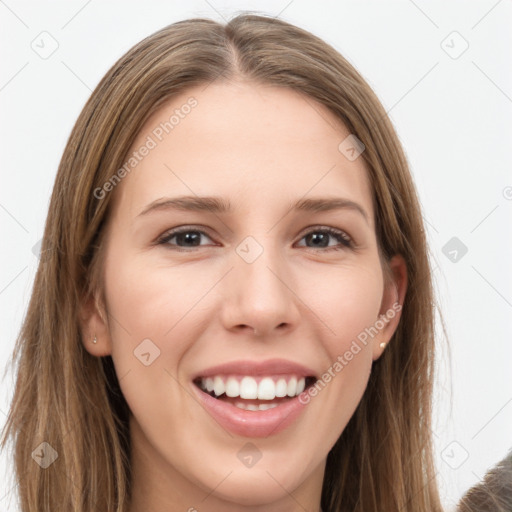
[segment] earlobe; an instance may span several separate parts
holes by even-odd
[[[380,327],[377,334],[374,339],[373,350],[373,360],[377,360],[382,354],[387,347],[399,323],[407,288],[407,267],[404,259],[399,253],[391,258],[388,264],[389,268],[389,276],[385,277],[384,290],[379,314],[379,318],[376,323]]]
[[[110,333],[106,319],[106,314],[104,313],[95,296],[90,296],[83,304],[80,311],[80,324],[81,338],[85,349],[93,356],[100,357],[110,355],[112,350],[111,343]]]

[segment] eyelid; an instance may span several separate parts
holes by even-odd
[[[302,237],[312,232],[321,231],[325,231],[343,236],[347,238],[347,240],[353,240],[351,236],[344,230],[340,228],[336,228],[331,226],[318,224],[316,225],[308,226],[302,234]]]

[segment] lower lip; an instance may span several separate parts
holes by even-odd
[[[302,404],[299,400],[299,395],[273,408],[260,411],[252,411],[241,409],[230,403],[216,399],[204,392],[197,385],[193,384],[192,385],[210,415],[223,427],[227,430],[237,435],[256,438],[261,437],[267,437],[279,433],[292,424],[299,416],[307,404]]]

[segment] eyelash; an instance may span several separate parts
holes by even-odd
[[[320,250],[325,252],[336,251],[346,249],[354,249],[354,243],[351,237],[348,236],[345,232],[329,227],[324,227],[320,228],[315,228],[304,234],[300,240],[313,233],[322,233],[331,235],[341,243],[342,247],[329,247],[316,249],[313,247],[306,247],[307,249]],[[171,239],[180,234],[192,232],[201,234],[211,238],[206,232],[201,230],[190,227],[183,227],[169,232],[161,237],[157,242],[158,245],[168,245],[178,252],[191,252],[202,247],[200,246],[184,249],[168,243]]]

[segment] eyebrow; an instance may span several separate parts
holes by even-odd
[[[231,213],[233,209],[230,201],[220,197],[210,196],[203,197],[197,196],[182,196],[171,198],[165,197],[157,199],[146,206],[138,217],[146,215],[153,212],[173,210],[184,211],[208,211],[216,214]],[[348,209],[358,212],[363,216],[367,223],[369,223],[369,217],[365,209],[359,204],[351,200],[344,198],[309,198],[307,199],[302,199],[289,206],[289,210],[301,211],[314,213],[344,209]]]

